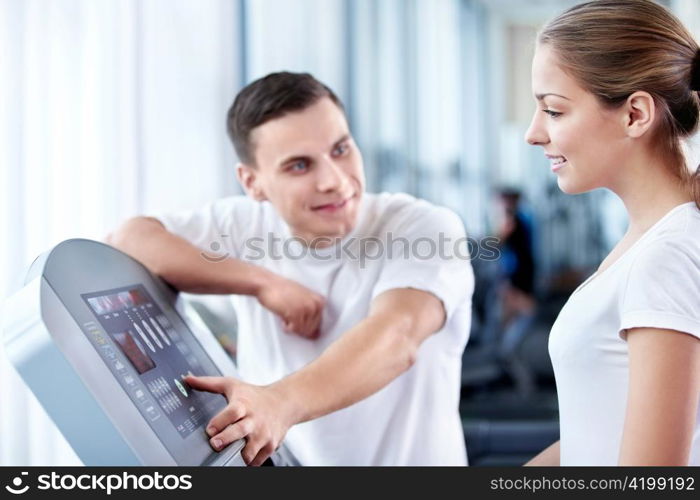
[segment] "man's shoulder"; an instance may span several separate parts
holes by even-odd
[[[214,213],[221,217],[236,217],[241,216],[242,219],[247,220],[251,217],[259,216],[262,217],[269,217],[277,215],[271,204],[267,201],[259,202],[245,195],[233,195],[216,199],[210,202],[209,205]]]
[[[215,199],[208,204],[208,215],[213,218],[214,223],[218,229],[236,239],[248,237],[256,237],[280,230],[280,219],[273,207],[268,201],[261,202],[244,195],[235,195]]]
[[[219,209],[234,208],[239,208],[237,207],[246,208],[248,207],[253,208],[260,203],[243,194],[239,194],[237,195],[231,195],[215,199],[209,202],[210,205]]]
[[[431,211],[440,207],[426,200],[418,198],[409,194],[401,192],[394,193],[386,192],[378,193],[366,193],[366,200],[369,209],[375,216],[384,217],[388,217],[410,212],[414,214],[418,213]]]
[[[381,226],[393,226],[403,223],[415,223],[421,221],[425,223],[443,223],[448,222],[461,224],[461,219],[455,212],[450,209],[402,192],[396,193],[381,192],[374,194],[367,194],[367,213],[371,215],[370,220]]]

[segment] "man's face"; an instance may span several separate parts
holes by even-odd
[[[259,200],[269,200],[289,226],[294,236],[301,237],[309,243],[318,238],[324,238],[325,242],[318,246],[328,246],[327,238],[341,238],[349,233],[356,225],[365,182],[362,157],[350,134],[346,119],[342,111],[328,98],[323,98],[307,108],[269,121],[255,128],[250,135],[256,166],[240,165],[238,173],[241,182],[249,195]]]

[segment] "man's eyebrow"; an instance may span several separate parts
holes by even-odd
[[[344,135],[333,144],[333,148],[337,147],[340,144],[350,139],[350,135],[349,133],[345,133]]]
[[[539,101],[543,100],[545,97],[550,96],[558,97],[566,100],[570,100],[570,99],[564,96],[558,94],[552,93],[545,93],[541,94],[535,94],[536,99]]]
[[[301,161],[312,162],[311,157],[306,155],[292,155],[279,162],[280,167],[293,162]],[[350,139],[350,134],[345,132],[338,140],[333,143],[332,149],[336,148],[340,144]]]

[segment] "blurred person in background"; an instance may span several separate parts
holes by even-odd
[[[497,195],[497,204],[498,224],[496,234],[500,242],[499,246],[502,282],[499,291],[501,323],[498,334],[498,355],[521,395],[531,394],[536,389],[532,375],[518,355],[517,350],[523,341],[534,318],[536,304],[534,295],[535,281],[535,265],[533,251],[533,227],[531,221],[522,208],[522,195],[519,190],[512,188],[501,188]]]
[[[496,234],[500,241],[501,261],[503,273],[507,283],[503,291],[503,298],[504,318],[506,323],[519,314],[530,314],[534,311],[535,264],[533,252],[533,231],[532,222],[522,209],[521,202],[522,195],[519,190],[511,188],[504,188],[499,191],[497,200],[499,204],[498,211],[500,215],[498,228]]]

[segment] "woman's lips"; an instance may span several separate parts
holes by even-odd
[[[568,162],[566,158],[562,156],[546,155],[546,156],[550,161],[551,168],[552,172],[556,172],[568,164]]]

